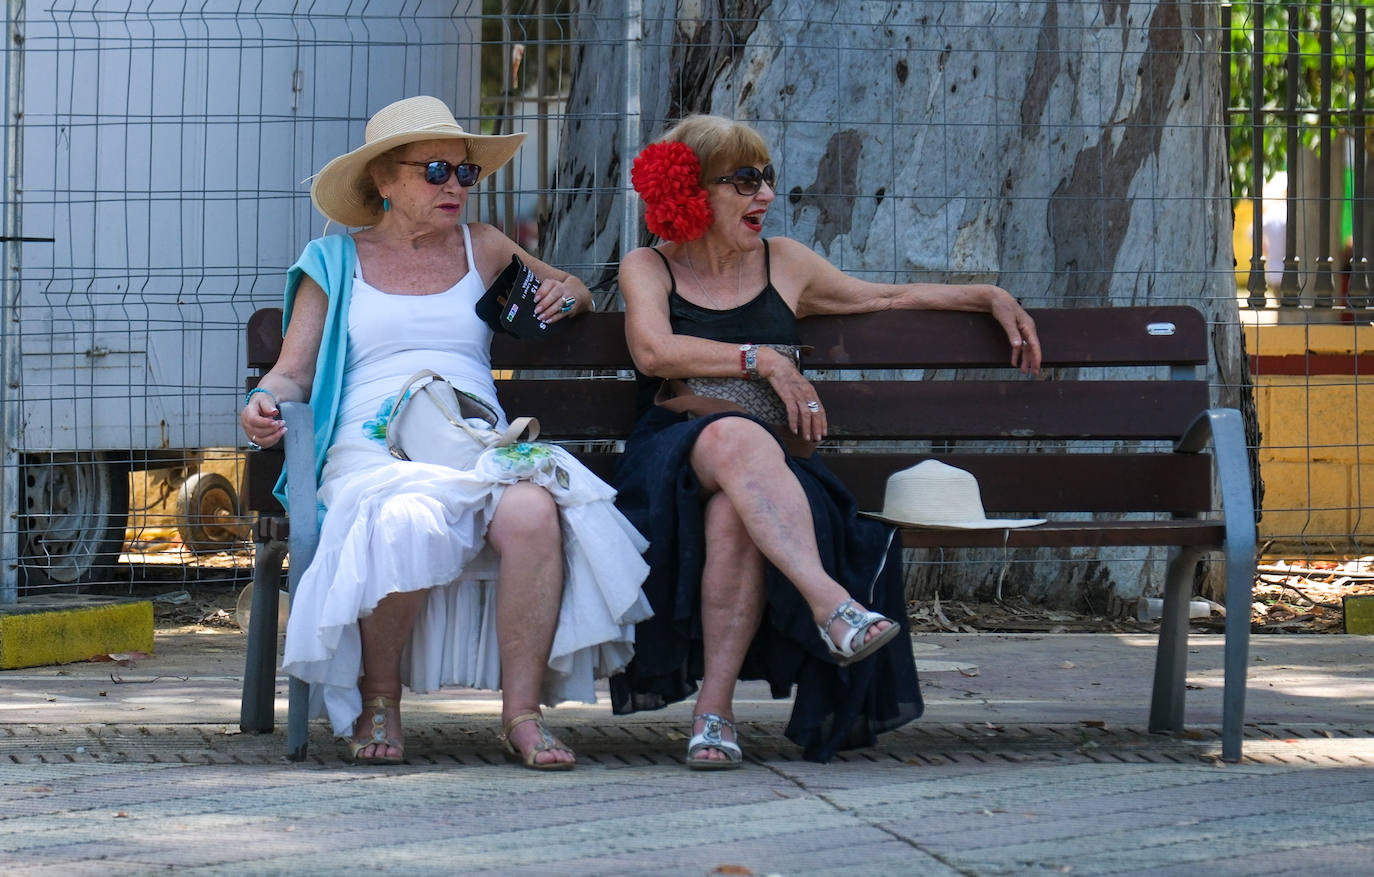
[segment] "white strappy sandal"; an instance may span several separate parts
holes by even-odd
[[[738,738],[738,733],[733,722],[713,713],[693,715],[693,722],[703,720],[705,724],[701,732],[691,737],[687,749],[687,764],[690,770],[723,770],[739,768],[742,763],[742,751],[737,742],[723,739],[722,731],[727,726]],[[699,759],[694,757],[699,751],[712,747],[726,754],[726,759]]]
[[[823,625],[817,625],[822,640],[837,664],[844,666],[865,659],[892,640],[901,631],[898,624],[880,613],[869,611],[862,612],[855,608],[853,599],[840,603]],[[829,632],[829,626],[838,619],[844,621],[849,629],[842,635],[840,643],[836,645]],[[870,628],[882,622],[889,622],[889,627],[865,642],[863,638]]]

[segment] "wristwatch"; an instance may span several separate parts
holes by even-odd
[[[759,380],[760,376],[757,365],[757,345],[750,343],[739,345],[742,376],[748,380]]]

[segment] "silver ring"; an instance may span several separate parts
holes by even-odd
[[[562,306],[560,310],[564,313],[570,312],[576,304],[576,297],[568,296],[563,299]]]
[[[808,410],[812,412],[819,412],[820,408],[820,405],[818,401],[813,400],[806,403]]]
[[[249,449],[255,451],[262,450],[261,446],[254,441],[250,440],[248,444]]]

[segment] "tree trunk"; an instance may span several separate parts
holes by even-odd
[[[1213,2],[856,3],[839,0],[643,0],[639,100],[641,145],[687,111],[711,111],[754,123],[773,147],[782,195],[770,212],[766,232],[802,239],[848,273],[879,280],[977,280],[998,283],[1031,307],[1187,303],[1202,309],[1213,326],[1215,360],[1209,367],[1217,404],[1244,411],[1252,448],[1259,443],[1235,294],[1229,221],[1230,201],[1224,128],[1225,90],[1216,7]],[[563,137],[552,258],[556,264],[593,264],[609,277],[619,256],[623,215],[619,121],[625,112],[625,0],[583,0],[576,17],[578,56]],[[942,554],[968,563],[911,565],[912,596],[1026,593],[1053,603],[1104,607],[1111,596],[1131,598],[1161,581],[1162,553],[1140,549],[1072,558],[1070,563],[986,563],[986,554]],[[1049,560],[1049,554],[1016,553],[1011,561]],[[648,243],[642,224],[634,239]]]

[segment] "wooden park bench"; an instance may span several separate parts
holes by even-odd
[[[1202,556],[1221,551],[1226,567],[1222,758],[1234,762],[1241,757],[1251,594],[1255,565],[1255,524],[1244,429],[1238,410],[1212,408],[1205,368],[1211,347],[1204,317],[1189,306],[1033,310],[1045,354],[1045,376],[1032,380],[1011,369],[1005,334],[987,314],[922,311],[808,318],[801,323],[802,340],[815,349],[805,360],[827,411],[832,434],[819,453],[856,496],[860,509],[881,509],[888,475],[931,457],[975,474],[990,516],[1019,515],[1050,518],[1043,526],[988,530],[903,529],[903,544],[913,548],[1111,548],[1125,546],[1170,547],[1149,722],[1151,732],[1183,731],[1189,600]],[[635,423],[636,388],[619,313],[585,315],[558,336],[538,343],[497,337],[492,354],[501,401],[508,412],[537,415],[544,439],[568,442],[591,469],[609,477],[619,445]],[[278,586],[289,541],[292,574],[304,568],[313,552],[315,526],[292,528],[270,491],[284,462],[282,450],[250,453],[245,507],[256,513],[257,564],[241,722],[246,732],[272,729]],[[248,323],[248,366],[260,375],[274,363],[280,343],[280,310],[258,311]],[[283,404],[292,459],[303,483],[313,483],[308,406]],[[292,681],[287,755],[303,759],[306,739],[304,685]],[[838,380],[841,372],[863,369],[921,369],[917,380]],[[313,490],[291,494],[292,519],[315,513]]]

